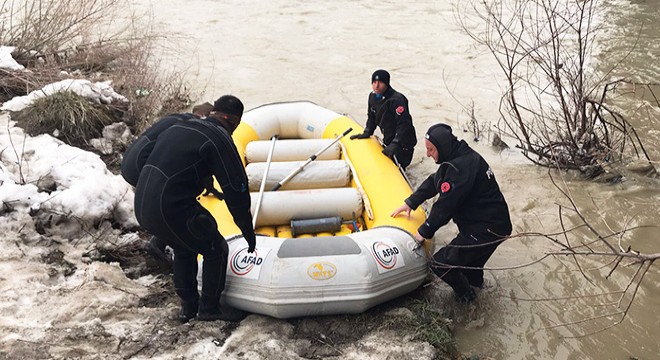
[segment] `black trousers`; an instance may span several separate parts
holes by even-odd
[[[432,271],[450,286],[459,298],[469,298],[474,296],[473,291],[469,286],[481,287],[483,284],[483,267],[501,242],[503,237],[510,235],[508,234],[494,234],[485,229],[484,231],[472,232],[469,235],[461,232],[446,246],[442,248],[434,254],[433,258]],[[469,267],[474,269],[455,268],[451,266],[456,266]]]
[[[202,280],[202,298],[208,298],[211,303],[219,299],[225,285],[228,256],[228,244],[224,238],[217,229],[217,223],[208,211],[196,202],[186,211],[181,211],[179,216],[164,218],[156,212],[147,214],[148,219],[140,219],[143,227],[152,234],[166,241],[174,251],[173,279],[177,295],[185,302],[194,303],[199,299],[197,276],[198,272],[198,254],[203,255]]]

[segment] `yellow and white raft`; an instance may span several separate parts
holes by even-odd
[[[319,315],[358,313],[416,289],[427,275],[427,261],[421,250],[416,250],[413,234],[425,219],[421,209],[412,212],[409,218],[403,215],[391,219],[390,215],[411,193],[411,188],[395,164],[381,153],[382,147],[375,138],[351,141],[347,135],[330,147],[336,138],[351,127],[354,135],[363,129],[352,119],[312,103],[303,101],[264,105],[246,112],[233,137],[248,174],[254,215],[272,137],[277,134],[281,140],[275,142],[265,188],[256,220],[256,252],[247,253],[247,245],[224,203],[213,197],[200,197],[199,201],[213,214],[219,225],[219,230],[230,243],[226,285],[223,295],[223,302],[238,309],[279,318]],[[269,191],[285,177],[325,146],[329,148],[276,191]]]

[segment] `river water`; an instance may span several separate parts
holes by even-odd
[[[531,165],[514,151],[497,152],[483,141],[473,142],[469,132],[460,132],[470,118],[466,110],[473,108],[475,117],[483,127],[496,122],[502,76],[491,55],[474,44],[457,26],[453,9],[458,1],[361,1],[339,0],[328,2],[293,0],[247,1],[229,0],[162,0],[157,2],[131,0],[136,10],[149,11],[158,30],[169,35],[177,51],[163,51],[163,61],[187,70],[207,102],[229,92],[241,98],[248,109],[265,103],[307,99],[352,117],[364,125],[371,73],[379,67],[390,70],[392,86],[408,97],[419,139],[434,122],[447,122],[489,161],[508,200],[516,233],[531,232],[552,233],[560,228],[557,204],[568,202],[552,184],[546,170]],[[607,280],[608,268],[599,266],[608,260],[593,258],[582,264],[583,275],[569,258],[551,258],[520,269],[490,270],[476,309],[456,310],[456,338],[462,352],[489,355],[497,359],[651,359],[660,358],[660,337],[654,334],[660,326],[660,269],[652,267],[641,285],[625,319],[615,327],[587,336],[582,335],[603,329],[621,318],[601,316],[617,311],[617,297],[610,295],[576,297],[616,291],[627,285],[636,267],[621,267]],[[617,75],[633,75],[641,81],[660,83],[660,0],[634,1],[602,1],[607,32],[599,47],[598,66],[602,71],[620,63]],[[660,185],[656,179],[630,174],[622,184],[610,185],[585,182],[570,177],[565,180],[578,205],[600,233],[627,226],[660,224]],[[527,236],[512,239],[501,246],[486,266],[490,268],[513,267],[539,258],[556,248],[544,238]],[[617,100],[638,129],[653,159],[660,159],[660,119],[657,107],[641,107],[621,90]],[[622,241],[638,250],[649,253],[660,253],[658,229],[649,228],[628,232]],[[408,173],[415,184],[436,169],[432,161],[425,158],[421,141]],[[438,245],[451,238],[455,230],[449,226],[435,234]],[[448,290],[437,293],[441,300],[453,301]],[[636,92],[653,102],[651,94],[637,88]],[[593,238],[585,230],[580,237]],[[654,87],[656,96],[660,96],[659,86]],[[624,310],[628,296],[619,308]]]

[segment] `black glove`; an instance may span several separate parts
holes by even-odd
[[[381,151],[381,152],[389,158],[392,159],[393,157],[396,153],[399,147],[400,146],[396,143],[391,143]]]
[[[256,243],[256,237],[254,231],[251,231],[247,234],[243,234],[243,235],[246,240],[248,244],[248,253],[252,253],[255,251]]]
[[[370,134],[364,132],[360,134],[351,135],[350,138],[351,140],[358,139],[362,139],[369,138],[370,136]]]
[[[212,186],[213,187],[207,188],[209,187],[205,188],[204,192],[202,195],[204,196],[213,195],[220,200],[224,200],[224,196],[223,193]]]
[[[215,188],[214,185],[213,177],[207,177],[202,180],[202,183],[204,187],[205,188],[203,194],[202,192],[202,196],[207,196],[210,194],[214,195],[214,196],[220,200],[224,200],[224,198],[223,193]]]

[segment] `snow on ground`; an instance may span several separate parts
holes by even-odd
[[[127,99],[113,90],[109,81],[91,83],[91,81],[84,79],[66,79],[45,86],[41,89],[35,90],[24,96],[15,97],[3,104],[0,110],[11,111],[19,111],[28,106],[37,99],[46,96],[62,91],[71,91],[81,96],[92,100],[102,104],[109,104],[113,102],[126,102]]]

